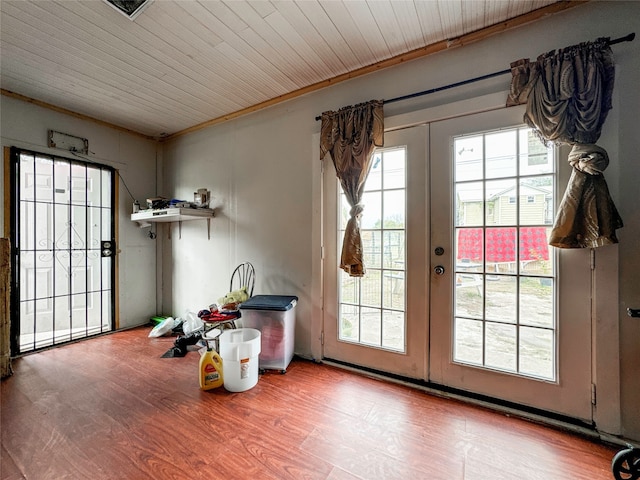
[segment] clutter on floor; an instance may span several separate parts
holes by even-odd
[[[177,336],[172,347],[163,354],[161,358],[180,358],[195,350],[200,353],[199,367],[199,385],[202,390],[211,390],[221,386],[231,392],[241,392],[251,389],[257,384],[259,374],[268,369],[284,373],[293,356],[295,329],[295,308],[298,298],[294,296],[270,295],[252,296],[255,273],[251,264],[247,262],[239,265],[233,273],[229,292],[214,303],[196,313],[187,310],[181,317],[158,315],[151,317],[153,327],[149,334],[150,339],[172,334]],[[235,277],[242,277],[248,285],[233,289]],[[207,199],[204,192],[200,192],[203,202]],[[240,329],[235,321],[242,318]]]
[[[174,346],[162,355],[162,358],[167,358],[182,357],[186,356],[188,350],[188,346],[195,345],[202,339],[202,334],[199,332],[194,332],[187,335],[180,336],[174,341]]]
[[[160,337],[172,332],[174,328],[178,326],[182,322],[178,319],[174,319],[173,317],[167,317],[159,323],[155,325],[148,335],[151,338],[155,338]]]

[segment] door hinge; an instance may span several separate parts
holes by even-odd
[[[596,386],[595,384],[591,384],[591,401],[592,405],[596,406]]]
[[[324,331],[322,331],[320,335],[320,339],[322,347],[324,344]]]
[[[324,246],[322,246],[320,247],[321,253],[321,260],[324,260],[324,256],[325,252]]]
[[[595,250],[593,247],[590,251],[590,266],[591,270],[595,270],[595,261],[596,263],[595,254]]]

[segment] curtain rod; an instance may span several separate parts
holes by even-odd
[[[506,74],[511,73],[511,68],[503,70],[465,80],[443,86],[437,87],[427,90],[393,98],[387,100],[383,100],[383,104],[386,104],[413,98],[430,94],[468,84]],[[612,45],[624,42],[633,41],[635,37],[635,31],[623,37],[608,41],[608,45]],[[316,116],[315,119],[317,121],[321,120],[322,116]]]

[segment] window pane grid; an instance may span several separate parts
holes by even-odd
[[[546,241],[553,219],[553,191],[555,176],[553,151],[541,144],[528,128],[515,128],[454,138],[454,179],[455,205],[454,216],[455,274],[454,289],[453,358],[455,362],[547,380],[556,380],[555,260]]]
[[[363,201],[365,208],[361,222],[361,232],[366,273],[362,278],[350,277],[340,270],[339,309],[339,340],[395,351],[405,352],[405,242],[406,204],[405,197],[406,171],[406,147],[376,150],[373,158],[371,170],[364,189]],[[350,208],[345,196],[340,189],[339,200],[339,212],[338,251],[340,252]]]

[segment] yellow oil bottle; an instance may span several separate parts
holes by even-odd
[[[223,386],[223,362],[218,353],[207,345],[207,349],[201,356],[199,364],[199,382],[201,390],[208,390]]]

